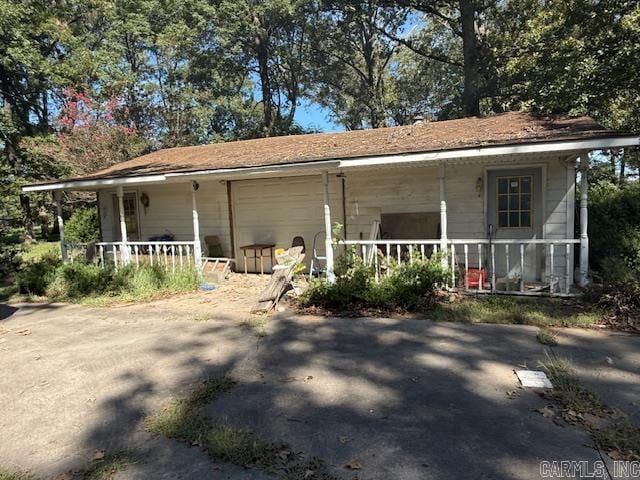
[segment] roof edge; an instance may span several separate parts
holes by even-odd
[[[267,165],[217,169],[208,169],[149,175],[69,180],[60,182],[56,181],[24,185],[21,189],[23,193],[61,190],[86,189],[98,187],[148,183],[163,183],[170,179],[183,178],[185,179],[204,176],[222,176],[236,174],[263,174],[272,171],[276,172],[303,170],[316,170],[322,168],[349,168],[382,165],[396,165],[430,161],[441,161],[462,158],[538,153],[580,151],[588,152],[594,150],[631,147],[640,145],[640,136],[623,134],[588,138],[530,142],[515,144],[490,145],[433,151],[413,152],[362,157],[356,157],[334,160],[309,161]]]

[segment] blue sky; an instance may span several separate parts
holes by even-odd
[[[315,103],[308,100],[302,100],[302,101],[296,110],[295,121],[304,128],[318,130],[323,132],[344,131],[344,128],[330,119],[330,114],[329,110]]]

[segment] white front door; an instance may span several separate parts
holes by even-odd
[[[542,200],[543,182],[542,168],[513,168],[489,170],[487,177],[487,231],[493,239],[513,240],[542,238],[543,217]],[[509,245],[508,262],[505,245],[495,245],[496,278],[520,279],[520,245]],[[526,246],[525,254],[524,281],[535,281],[540,279],[543,257],[543,246]]]

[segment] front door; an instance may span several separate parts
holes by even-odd
[[[542,168],[518,168],[516,169],[502,169],[490,170],[487,177],[487,231],[493,239],[513,240],[542,238],[543,213],[542,204]],[[520,277],[520,246],[515,244],[509,247],[508,263],[505,245],[495,245],[496,277],[505,283],[508,278],[511,282],[511,289]],[[525,250],[524,281],[539,281],[542,268],[540,264],[543,259],[543,246],[528,245]]]
[[[136,192],[125,192],[123,196],[123,201],[126,227],[127,231],[127,236],[129,241],[139,241],[139,230],[137,204],[137,196]],[[112,195],[113,200],[114,222],[114,241],[122,241],[121,234],[118,198],[116,194]]]

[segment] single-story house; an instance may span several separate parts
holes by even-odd
[[[428,255],[442,249],[454,268],[453,286],[516,292],[541,291],[569,294],[575,278],[584,286],[588,273],[587,199],[588,191],[587,168],[589,151],[638,146],[639,136],[606,130],[589,118],[542,118],[520,111],[482,118],[477,117],[437,122],[420,121],[408,126],[342,132],[275,137],[160,150],[81,177],[23,186],[23,192],[53,191],[58,199],[62,190],[88,190],[97,192],[102,239],[98,245],[101,263],[140,261],[140,256],[169,255],[174,263],[190,257],[199,265],[206,238],[218,237],[223,256],[237,259],[237,269],[260,270],[260,265],[252,260],[252,245],[291,246],[294,237],[302,237],[311,263],[314,246],[328,279],[332,280],[334,250],[351,244],[376,266],[389,260],[410,261],[414,255]],[[336,223],[341,224],[344,241],[337,244],[331,233]],[[576,201],[576,170],[580,170],[580,198]],[[271,253],[262,258],[265,271],[270,270]],[[579,232],[573,231],[577,212],[579,216]]]

